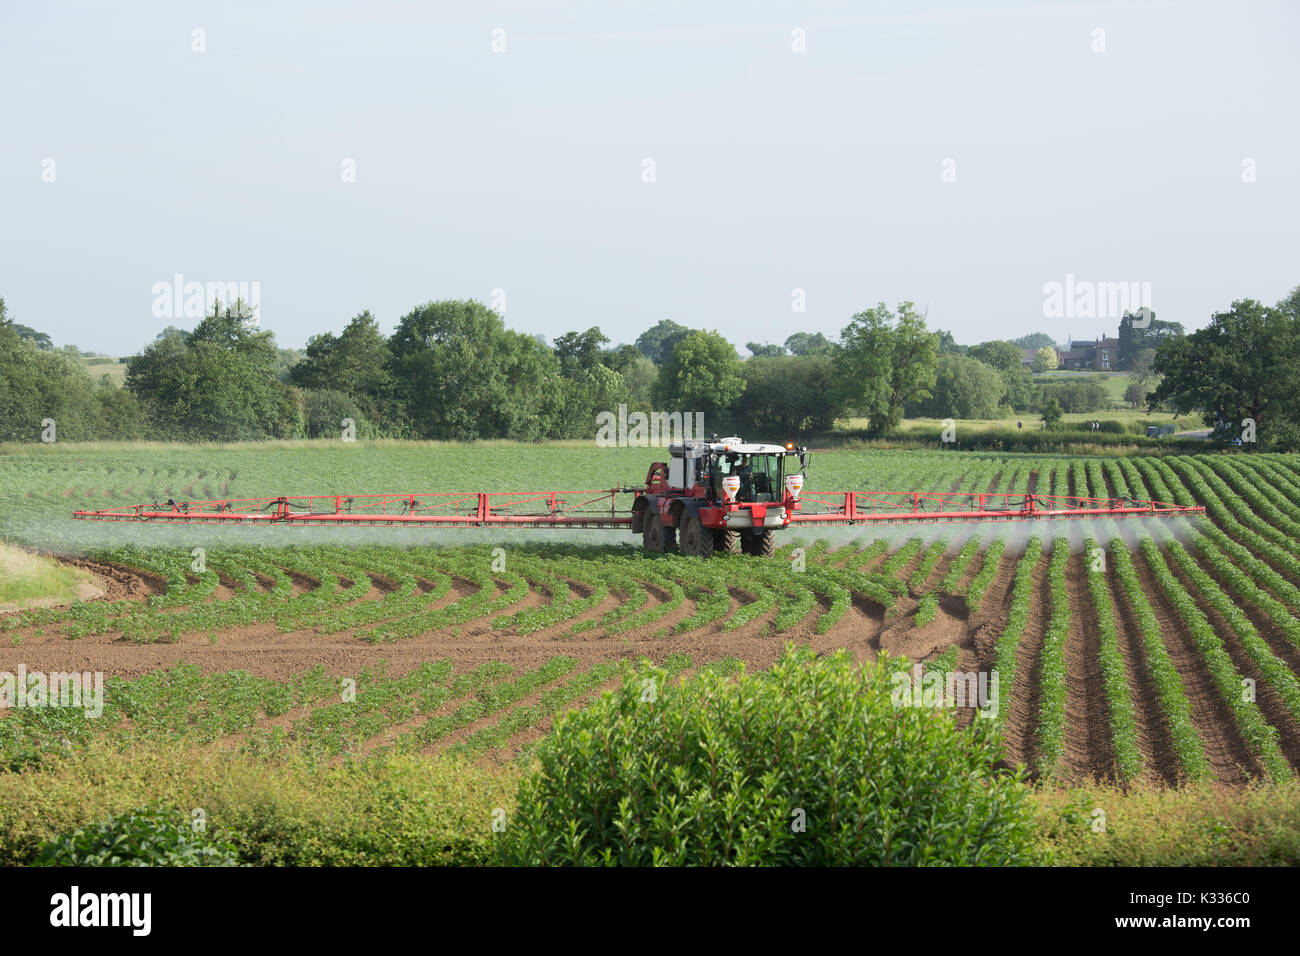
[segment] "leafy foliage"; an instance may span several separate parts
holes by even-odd
[[[506,329],[500,316],[479,302],[437,301],[421,306],[402,318],[390,341],[399,396],[404,400],[414,437],[471,441],[480,437],[503,437],[522,440],[539,439],[549,434],[563,400],[559,364],[553,353],[529,335]]]
[[[156,807],[143,807],[98,823],[64,834],[44,844],[33,863],[45,866],[234,866],[239,864],[238,853],[233,845],[196,830],[180,811]]]
[[[938,337],[926,329],[925,319],[910,301],[901,303],[896,316],[883,302],[875,307],[855,315],[841,333],[842,348],[837,354],[837,369],[841,392],[848,405],[859,410],[869,420],[868,433],[879,434],[900,423],[905,405],[926,399],[935,383]]]
[[[1031,861],[1024,789],[1018,779],[992,772],[999,748],[979,720],[971,731],[958,730],[944,710],[895,706],[891,698],[895,666],[887,659],[861,671],[844,652],[820,659],[791,649],[768,673],[731,679],[707,672],[688,682],[673,683],[660,668],[646,667],[629,673],[618,690],[557,721],[551,737],[536,750],[541,769],[521,783],[517,806],[500,839],[501,859],[509,864],[648,865],[924,865],[1017,864]]]
[[[1157,348],[1153,370],[1164,378],[1147,399],[1150,408],[1166,403],[1179,413],[1199,412],[1220,442],[1231,443],[1241,436],[1246,418],[1254,421],[1258,443],[1267,448],[1294,449],[1300,436],[1300,389],[1300,320],[1283,310],[1248,299],[1234,302],[1228,311],[1214,314],[1210,324],[1186,336],[1169,339]]]
[[[742,365],[733,346],[717,331],[691,331],[678,341],[660,367],[654,393],[655,400],[661,409],[673,409],[692,414],[703,411],[706,422],[721,418],[745,389]]]

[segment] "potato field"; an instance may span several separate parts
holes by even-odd
[[[789,531],[774,558],[731,555],[702,560],[645,553],[631,532],[567,530],[225,527],[73,522],[72,511],[156,501],[297,494],[601,489],[640,483],[656,451],[569,446],[299,443],[218,447],[61,446],[12,449],[0,455],[0,537],[92,572],[103,594],[77,603],[0,612],[0,670],[103,671],[107,682],[102,720],[65,707],[7,711],[0,720],[0,758],[10,767],[91,744],[171,741],[266,756],[292,749],[330,761],[390,753],[450,752],[490,761],[525,759],[557,716],[619,683],[622,662],[646,657],[676,675],[768,667],[791,641],[821,654],[843,647],[864,662],[883,652],[921,662],[928,672],[997,674],[999,704],[985,716],[958,710],[956,720],[995,720],[1009,763],[1060,783],[1288,780],[1300,766],[1300,462],[1293,456],[1257,454],[1144,457],[1060,457],[905,451],[815,452],[806,485],[810,491],[961,490],[1136,498],[1207,506],[1206,518],[1006,522]]]

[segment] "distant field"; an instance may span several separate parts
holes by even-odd
[[[1156,424],[1174,424],[1180,432],[1197,430],[1204,427],[1197,416],[1175,416],[1171,413],[1149,412],[1142,408],[1132,409],[1123,399],[1124,392],[1134,378],[1126,372],[1099,373],[1091,372],[1055,371],[1033,377],[1036,382],[1091,380],[1102,386],[1110,397],[1113,407],[1086,413],[1065,413],[1061,420],[1066,423],[1080,422],[1084,423],[1096,420],[1118,421],[1127,424],[1141,421]],[[1036,411],[1025,411],[1019,414],[998,419],[958,420],[958,426],[984,432],[1008,429],[1016,430],[1018,421],[1026,428],[1035,427],[1039,417]],[[854,431],[865,429],[869,421],[861,418],[847,418],[836,423],[843,429]],[[926,418],[907,418],[901,423],[904,429],[915,426],[939,426],[942,420]]]
[[[1125,408],[1091,413],[1070,413],[1062,415],[1062,423],[1087,423],[1093,421],[1117,421],[1127,424],[1138,422],[1149,422],[1155,424],[1174,424],[1179,432],[1192,431],[1204,428],[1198,417],[1184,415],[1177,417],[1171,414]],[[1017,431],[1018,421],[1026,429],[1038,428],[1039,415],[1033,412],[1026,412],[1021,415],[998,419],[965,419],[955,420],[959,428],[982,433],[998,431]],[[939,429],[943,424],[943,420],[930,418],[910,418],[902,420],[902,429],[921,428]],[[865,418],[851,418],[838,421],[839,427],[847,431],[864,430],[869,423]]]
[[[1134,376],[1127,372],[1120,371],[1104,372],[1060,370],[1055,370],[1039,375],[1034,375],[1034,381],[1039,382],[1082,380],[1091,380],[1102,386],[1115,404],[1127,407],[1124,397],[1125,390],[1134,380]]]
[[[83,358],[78,360],[89,374],[93,382],[98,383],[106,374],[111,382],[120,387],[124,384],[127,366],[116,358]]]

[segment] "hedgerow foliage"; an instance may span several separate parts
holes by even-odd
[[[235,847],[193,829],[181,812],[159,807],[143,807],[59,836],[43,845],[36,860],[38,866],[234,866],[240,864]]]
[[[816,660],[808,650],[789,649],[769,672],[734,679],[707,672],[674,684],[655,666],[628,673],[620,689],[557,721],[552,734],[538,749],[540,768],[521,783],[517,805],[500,838],[501,860],[509,864],[652,865],[874,865],[1015,864],[1032,862],[1025,790],[1020,780],[993,770],[1000,749],[981,718],[968,730],[958,729],[947,710],[893,704],[891,675],[901,669],[898,661],[886,659],[860,669],[845,651]]]

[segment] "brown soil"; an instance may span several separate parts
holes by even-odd
[[[947,612],[941,607],[932,621],[921,627],[914,626],[914,612],[900,623],[886,629],[878,636],[879,649],[893,656],[905,656],[912,661],[924,661],[946,650],[955,644],[961,645],[968,638],[966,621]]]
[[[86,570],[99,579],[103,589],[102,599],[107,601],[126,600],[145,600],[155,594],[165,593],[167,586],[166,580],[160,576],[111,562],[96,561],[84,558],[60,557],[60,562]]]

